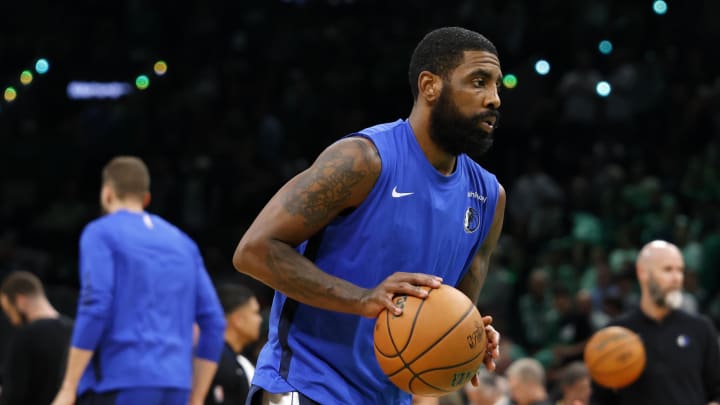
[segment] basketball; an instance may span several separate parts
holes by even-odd
[[[403,308],[402,315],[396,316],[383,309],[376,321],[374,331],[374,347],[376,357],[382,370],[397,387],[408,393],[429,396],[440,396],[456,391],[469,381],[481,366],[485,357],[487,340],[481,315],[469,298],[457,289],[447,285],[443,285],[436,289],[429,289],[429,295],[424,299],[402,295],[393,298],[394,303]]]
[[[639,335],[626,328],[617,326],[611,326],[598,330],[589,340],[584,350],[584,360],[592,378],[596,383],[605,387],[614,389],[626,387],[639,378],[645,368],[646,356],[644,345]]]

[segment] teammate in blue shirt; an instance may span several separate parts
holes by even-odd
[[[136,157],[118,157],[108,162],[103,171],[101,203],[105,215],[87,225],[80,238],[80,275],[81,287],[78,308],[65,377],[54,404],[73,404],[77,396],[77,404],[203,404],[222,349],[225,324],[223,312],[197,246],[188,236],[162,218],[144,211],[150,200],[149,188],[150,178],[146,165]],[[199,324],[200,333],[196,348],[193,347],[193,323]]]
[[[270,320],[269,339],[259,357],[249,404],[269,404],[273,393],[290,392],[297,403],[346,404],[409,404],[412,396],[397,389],[382,372],[373,354],[373,328],[376,317],[383,308],[397,314],[402,310],[391,301],[395,293],[424,297],[428,294],[420,286],[438,287],[442,282],[457,287],[476,302],[489,267],[490,256],[501,233],[506,195],[496,178],[469,157],[480,155],[490,147],[500,104],[498,89],[502,76],[496,47],[482,35],[454,26],[431,31],[417,46],[410,61],[409,80],[415,101],[408,119],[367,128],[336,142],[323,151],[311,167],[294,177],[271,199],[241,239],[233,256],[234,267],[276,289]],[[499,353],[499,334],[490,325],[491,317],[485,319],[489,342],[485,365],[491,370]]]

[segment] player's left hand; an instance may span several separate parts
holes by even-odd
[[[499,353],[500,333],[491,325],[493,318],[490,316],[484,316],[483,321],[485,325],[485,331],[487,339],[486,352],[484,360],[485,367],[490,371],[494,371],[496,367],[495,360],[499,358],[500,352]],[[477,374],[472,377],[471,382],[473,386],[478,386],[479,383]]]

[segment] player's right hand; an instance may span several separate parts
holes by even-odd
[[[402,314],[402,308],[396,305],[392,300],[395,295],[407,295],[425,299],[428,294],[427,289],[422,287],[439,288],[442,283],[442,278],[432,275],[421,273],[414,273],[396,272],[388,277],[381,283],[373,289],[366,290],[360,301],[361,303],[361,315],[370,318],[375,318],[383,309],[387,309],[391,313],[396,316]]]

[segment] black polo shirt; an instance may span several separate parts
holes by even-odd
[[[675,309],[659,322],[645,315],[640,309],[636,308],[612,322],[612,325],[622,326],[637,332],[644,342],[647,358],[646,367],[638,380],[629,386],[618,390],[608,390],[593,383],[592,405],[636,405],[641,404],[666,405],[705,405],[711,401],[720,401],[720,350],[717,333],[708,319]]]

